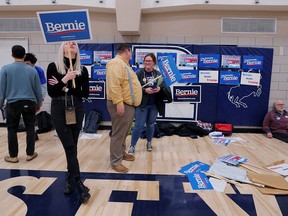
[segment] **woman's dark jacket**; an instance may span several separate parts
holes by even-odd
[[[160,91],[158,93],[154,93],[156,94],[156,104],[158,109],[159,115],[165,117],[165,102],[167,103],[171,103],[172,101],[172,97],[170,87],[167,86],[164,80],[159,86],[160,87]],[[141,86],[145,85],[147,81],[146,80],[144,67],[138,71],[136,73],[139,80],[141,84]],[[143,93],[141,104],[140,103],[139,107],[146,107],[148,100],[149,93],[148,95],[145,91],[146,88],[149,88],[149,86],[146,86],[142,88],[142,95]],[[154,78],[162,74],[160,72],[154,69],[152,72],[150,72]]]

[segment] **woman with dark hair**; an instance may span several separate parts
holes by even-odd
[[[158,64],[154,53],[148,53],[144,58],[144,67],[137,72],[137,76],[141,84],[142,88],[142,95],[143,93],[141,104],[136,108],[135,117],[135,123],[132,132],[131,144],[128,153],[129,154],[133,155],[135,151],[136,144],[141,134],[141,132],[146,122],[146,136],[147,142],[146,146],[148,151],[152,151],[152,140],[154,133],[155,124],[158,113],[163,117],[165,113],[165,104],[163,100],[167,99],[171,103],[172,99],[170,88],[166,85],[164,81],[160,83],[156,78],[161,75],[159,71],[154,68]]]
[[[77,155],[77,145],[84,115],[84,110],[82,100],[82,98],[87,98],[89,94],[88,72],[86,68],[80,64],[80,55],[77,43],[75,41],[71,42],[63,42],[60,47],[57,60],[49,64],[47,70],[47,77],[48,81],[47,86],[49,96],[52,98],[51,107],[51,115],[54,126],[65,151],[67,163],[68,174],[64,191],[65,194],[69,194],[73,192],[76,186],[77,186],[80,196],[80,202],[84,203],[89,200],[90,196],[88,188],[84,186],[80,178],[80,170]],[[76,122],[72,124],[66,124],[65,109],[68,104],[75,106],[75,112]],[[71,60],[72,65],[70,67],[70,60]],[[71,59],[68,59],[70,55]]]

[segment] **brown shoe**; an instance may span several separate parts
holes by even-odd
[[[15,163],[19,162],[18,157],[14,157],[6,156],[4,159],[6,162]]]
[[[30,161],[37,157],[38,156],[37,152],[34,152],[33,155],[27,155],[26,160],[26,161]]]
[[[113,166],[112,164],[112,169],[113,169],[118,172],[122,173],[126,173],[130,170],[121,164],[117,166]]]
[[[124,152],[123,156],[123,160],[130,161],[134,161],[135,159],[135,157],[134,156],[129,154],[125,152]]]

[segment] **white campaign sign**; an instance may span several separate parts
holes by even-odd
[[[260,73],[242,72],[241,75],[241,79],[240,84],[243,85],[259,86],[260,85],[260,81],[261,75]]]

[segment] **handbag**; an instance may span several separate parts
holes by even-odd
[[[73,96],[71,95],[70,94],[71,98],[71,106],[68,106],[67,103],[67,94],[66,92],[65,99],[65,117],[66,125],[69,125],[76,124],[76,113],[74,105]]]

